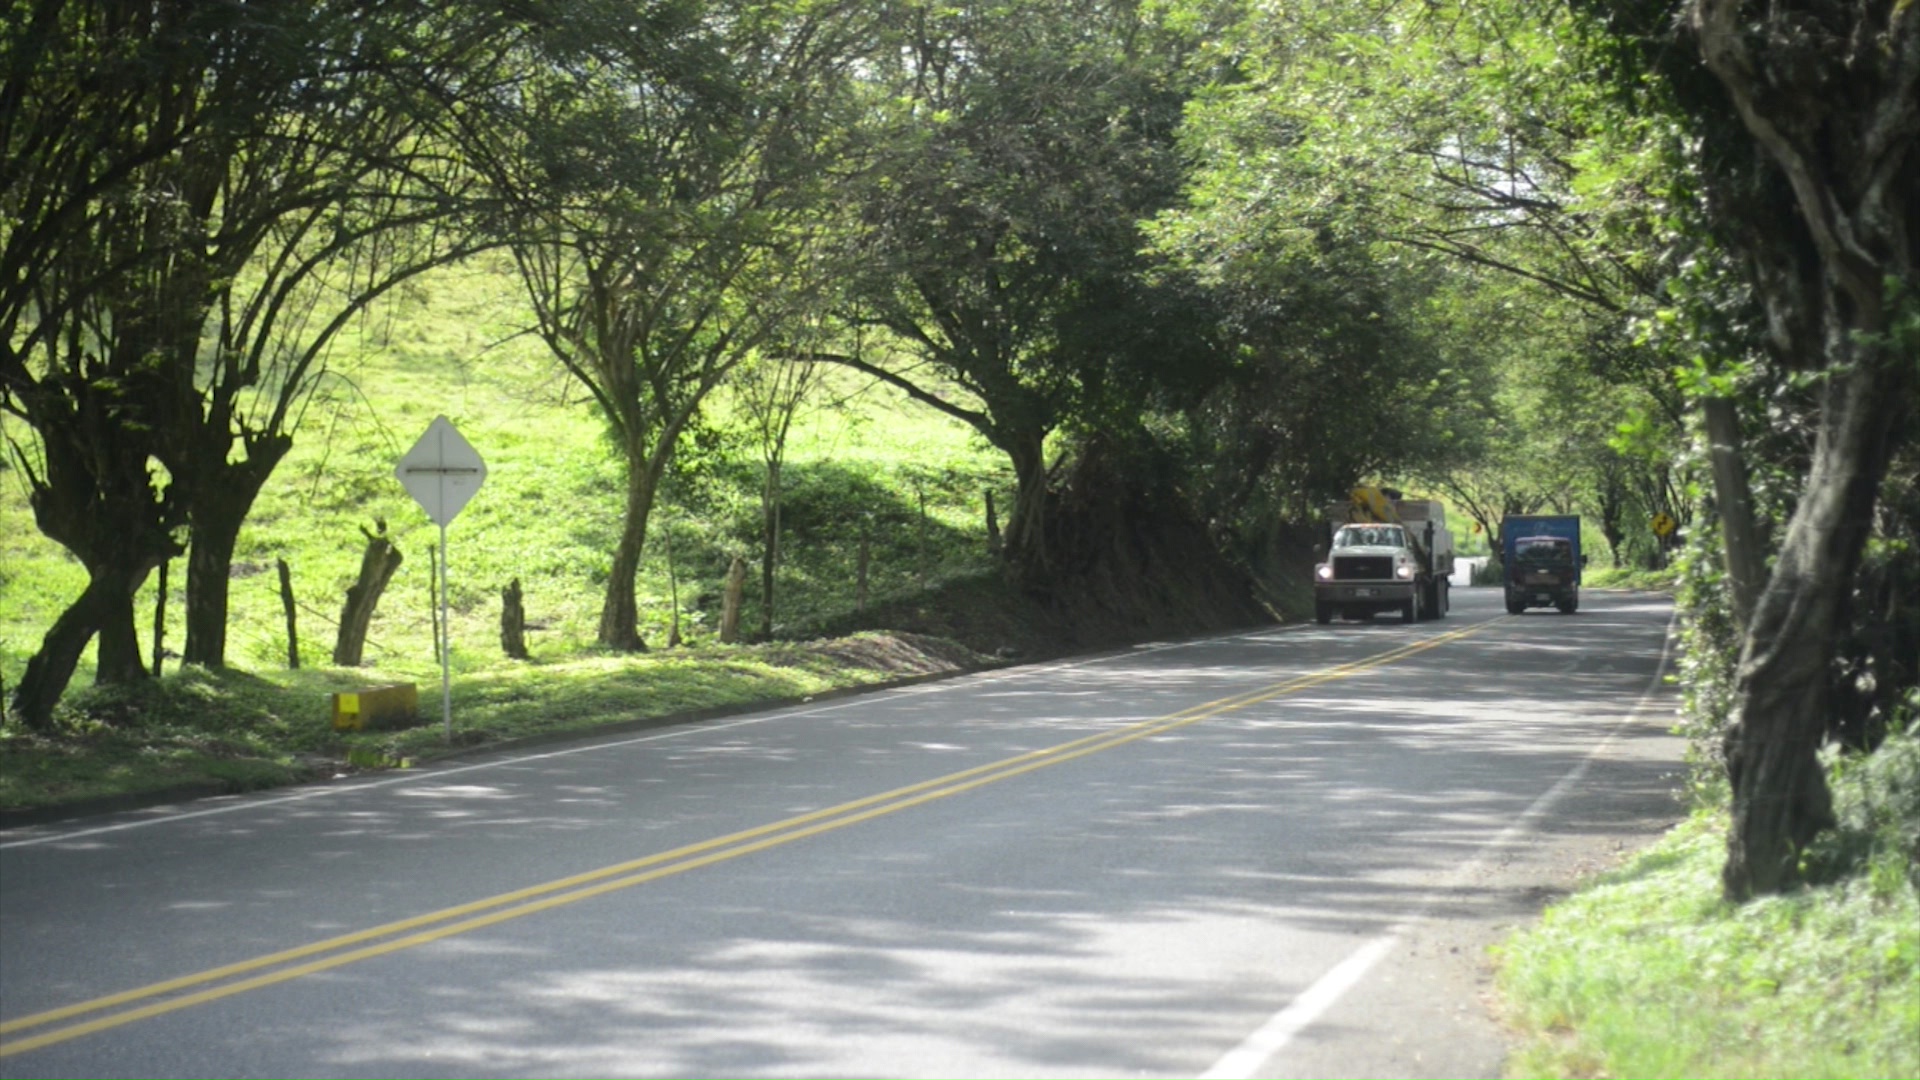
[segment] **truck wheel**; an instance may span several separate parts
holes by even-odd
[[[1316,622],[1322,625],[1330,624],[1333,618],[1334,610],[1330,604],[1323,602],[1317,602],[1315,606],[1315,616]]]
[[[1523,613],[1525,609],[1525,605],[1523,602],[1509,599],[1506,604],[1506,608],[1509,614],[1515,615],[1519,615]]]
[[[1443,578],[1436,583],[1437,602],[1434,606],[1431,617],[1437,620],[1445,617],[1450,608],[1449,590],[1450,586],[1449,581]]]
[[[1401,622],[1406,623],[1413,623],[1419,618],[1420,610],[1419,595],[1417,591],[1414,596],[1405,602],[1401,609]]]
[[[1556,605],[1561,613],[1569,615],[1575,613],[1578,607],[1577,600],[1570,598],[1562,600]]]

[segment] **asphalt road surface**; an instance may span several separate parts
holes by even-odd
[[[999,671],[727,720],[677,726],[242,799],[216,800],[0,833],[0,1076],[1497,1076],[1506,1047],[1486,1004],[1486,945],[1530,918],[1574,876],[1675,821],[1681,743],[1670,735],[1669,602],[1649,594],[1588,594],[1578,615],[1505,615],[1496,590],[1459,590],[1446,620],[1293,626]]]

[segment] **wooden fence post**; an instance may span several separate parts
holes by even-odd
[[[276,559],[282,605],[284,612],[287,634],[287,662],[289,670],[298,670],[300,666],[298,637],[297,633],[295,600],[291,579],[290,566],[283,557]]]
[[[720,634],[722,644],[737,643],[746,572],[745,560],[737,555],[732,559],[726,580]]]
[[[171,560],[163,560],[159,567],[153,631],[152,662],[152,673],[155,678],[162,677],[164,656],[163,643],[165,629],[169,571]]]

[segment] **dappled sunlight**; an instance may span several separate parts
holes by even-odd
[[[427,784],[403,789],[396,793],[404,798],[459,799],[481,799],[492,800],[512,797],[509,793],[498,787],[475,785],[435,785]]]
[[[630,885],[277,986],[247,1037],[342,1075],[865,1075],[875,1070],[963,1075],[1189,1075],[1360,944],[1414,918],[1507,918],[1537,907],[1537,894],[1480,882],[1540,793],[1621,728],[1660,661],[1652,610],[1605,667],[1511,619],[1495,619],[1459,641],[1288,692],[1291,682],[1462,627],[1316,628],[1229,639],[1194,653],[1267,657],[1262,664],[1193,663],[1180,647],[1006,672],[847,702],[606,741],[593,750],[500,757],[453,776],[411,776],[330,798],[279,801],[169,826],[169,850],[219,850],[245,910],[223,924],[205,891],[178,881],[152,896],[142,929],[189,952],[197,969],[631,862],[649,868]],[[1656,796],[1673,783],[1668,763],[1611,763],[1611,792],[1570,792],[1563,813],[1531,827],[1571,834],[1608,828],[1612,796]],[[81,933],[123,911],[104,887],[80,895],[45,933]],[[55,1003],[125,988],[81,975],[29,991]],[[1120,738],[1149,720],[1141,735],[1085,757],[1045,756],[1075,739]],[[132,851],[143,839],[136,829],[86,839],[103,850]],[[161,953],[133,965],[156,979],[181,973]],[[1555,625],[1556,633],[1586,635],[1599,617]],[[981,772],[1035,754],[1032,771]],[[299,1018],[350,1015],[338,1028]]]

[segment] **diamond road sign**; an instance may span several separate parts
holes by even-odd
[[[421,439],[402,457],[394,474],[438,526],[446,526],[470,500],[484,481],[487,469],[479,454],[443,414],[435,418]]]

